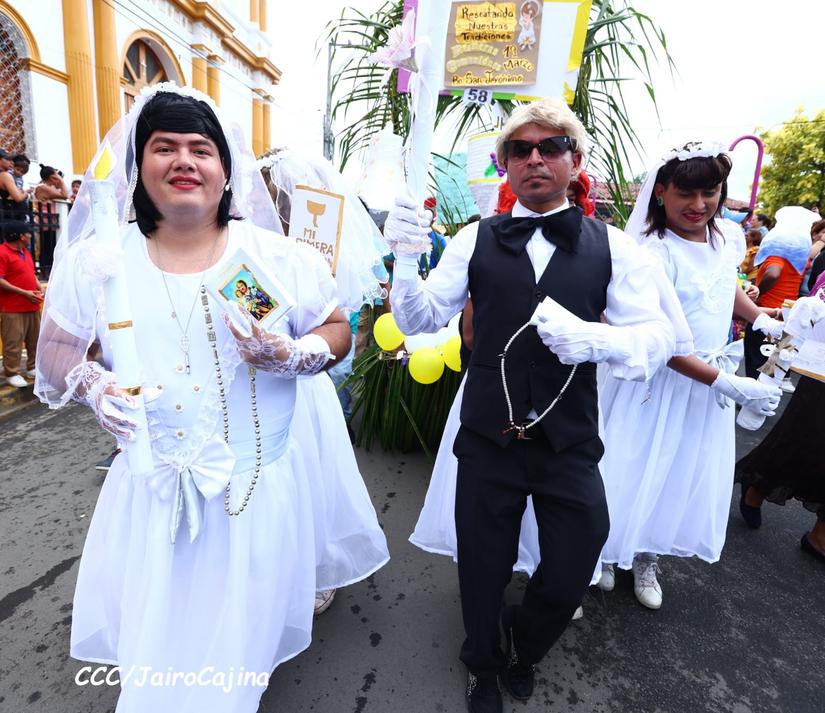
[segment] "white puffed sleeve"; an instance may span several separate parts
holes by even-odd
[[[86,360],[90,348],[96,340],[96,323],[100,301],[102,296],[100,275],[93,269],[94,255],[88,252],[94,247],[90,241],[85,241],[71,247],[57,264],[51,274],[47,290],[36,358],[35,394],[53,409],[64,405],[71,397],[65,378],[74,367]]]
[[[317,251],[303,244],[296,244],[289,257],[291,277],[289,289],[296,301],[296,307],[288,314],[287,319],[294,337],[302,337],[325,322],[338,305],[336,282],[331,273],[329,265]]]
[[[448,323],[450,319],[464,307],[468,296],[468,265],[475,249],[478,226],[477,221],[461,229],[445,247],[437,265],[424,281],[418,275],[418,261],[416,257],[399,255],[396,259],[393,284],[390,296],[393,314],[400,329],[405,335],[413,335],[425,332],[434,332]]]
[[[663,308],[660,288],[669,283],[664,275],[660,262],[649,252],[640,247],[630,236],[608,225],[608,238],[611,252],[612,274],[607,290],[607,303],[604,316],[609,325],[620,328],[623,349],[617,350],[619,357],[608,360],[612,376],[617,378],[640,381],[649,379],[658,368],[666,363],[674,353],[675,344],[673,327],[670,319]],[[674,293],[675,304],[679,305]]]
[[[684,356],[692,354],[694,350],[693,335],[682,308],[681,303],[674,287],[678,269],[665,241],[650,235],[642,244],[643,249],[649,251],[659,263],[662,269],[653,272],[657,279],[656,288],[659,294],[660,306],[672,325],[675,342],[675,348],[673,356]]]

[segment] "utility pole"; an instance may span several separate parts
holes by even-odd
[[[326,111],[323,121],[323,139],[324,155],[329,161],[333,161],[334,151],[334,137],[332,131],[332,125],[331,108],[332,104],[331,89],[331,74],[333,50],[333,42],[328,42],[328,56],[326,86]]]
[[[334,137],[332,129],[332,64],[334,48],[355,49],[359,49],[364,50],[368,48],[364,45],[349,43],[338,43],[331,41],[328,44],[328,53],[326,87],[326,112],[323,121],[323,139],[324,155],[328,160],[332,161],[334,156]]]

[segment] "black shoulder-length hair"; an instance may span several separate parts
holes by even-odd
[[[195,133],[203,135],[215,142],[228,180],[232,174],[232,160],[227,140],[216,115],[207,103],[188,96],[167,92],[160,92],[147,101],[138,118],[135,133],[135,158],[138,169],[138,178],[133,197],[136,221],[140,230],[144,235],[149,236],[156,230],[163,216],[147,194],[140,173],[145,146],[154,131],[163,131],[177,133]],[[231,188],[223,193],[217,212],[217,225],[224,228],[231,220],[240,218],[230,213],[232,194]]]
[[[714,157],[698,157],[685,160],[672,159],[659,169],[656,178],[656,183],[667,187],[671,184],[682,190],[714,190],[721,182],[721,192],[717,212],[708,223],[708,228],[711,233],[721,233],[715,222],[727,197],[727,179],[732,167],[731,159],[725,154],[720,154]],[[667,226],[665,207],[658,205],[654,191],[648,203],[646,235],[654,233],[662,237]]]

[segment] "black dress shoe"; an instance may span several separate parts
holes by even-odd
[[[502,713],[503,709],[502,698],[497,676],[478,677],[473,674],[469,673],[465,699],[469,713]]]
[[[807,532],[801,537],[800,546],[802,550],[813,556],[822,562],[825,562],[825,554],[816,547],[810,540]]]
[[[748,527],[752,529],[760,529],[762,522],[762,518],[761,507],[748,505],[745,501],[745,497],[749,486],[741,483],[741,492],[739,504],[740,513]]]
[[[505,656],[506,660],[505,668],[502,676],[505,686],[512,697],[520,701],[527,701],[534,691],[535,674],[534,665],[522,663],[519,659],[515,648],[512,628],[516,607],[511,606],[504,609],[502,616],[502,626],[505,632],[506,646]]]

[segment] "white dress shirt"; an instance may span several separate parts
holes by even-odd
[[[646,380],[673,355],[674,335],[669,320],[659,306],[660,301],[656,283],[665,276],[653,274],[663,269],[656,258],[637,244],[631,236],[608,224],[607,229],[612,268],[603,319],[607,324],[621,328],[622,348],[606,359],[612,374],[618,378],[634,380]],[[425,281],[418,278],[416,258],[399,256],[396,261],[391,299],[394,316],[401,331],[407,335],[437,331],[462,309],[469,295],[468,265],[475,249],[479,223],[475,222],[461,229],[446,247],[437,265]],[[540,280],[557,247],[545,238],[537,226],[525,249],[534,268],[536,282]],[[567,201],[558,208],[539,215],[516,202],[512,210],[512,217],[528,217],[553,214],[569,207]]]

